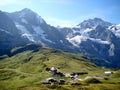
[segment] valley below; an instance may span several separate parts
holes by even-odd
[[[0,90],[119,90],[120,86],[120,70],[118,69],[109,69],[104,67],[98,66],[78,54],[76,54],[60,51],[62,50],[53,49],[46,47],[37,47],[36,49],[32,50],[26,50],[23,52],[21,52],[17,53],[10,57],[6,55],[0,56]],[[63,76],[57,75],[49,71],[46,71],[46,68],[56,68],[57,72],[59,72],[63,73]],[[78,74],[72,76],[73,73],[75,73],[77,72],[81,73],[82,72],[87,72],[87,74],[80,75],[76,75]],[[18,52],[21,47],[20,47],[12,50],[11,54],[17,52]],[[55,82],[55,80],[57,81],[62,80],[65,82],[63,83]],[[49,81],[51,79],[54,81]],[[29,44],[27,47],[30,46]],[[55,69],[50,69],[53,70]]]

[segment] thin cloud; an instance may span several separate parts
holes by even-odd
[[[21,4],[30,3],[30,0],[0,0],[0,6],[4,6],[14,4]]]
[[[74,23],[71,19],[71,21],[69,20],[65,20],[51,17],[43,17],[48,24],[52,23],[52,25],[57,26],[68,27],[73,26],[73,22]]]
[[[105,20],[107,20],[108,16],[110,16],[118,11],[118,9],[117,11],[118,7],[114,6],[111,7],[103,9],[105,10],[101,9],[95,9],[90,13],[87,15],[81,15],[74,20],[75,22],[79,23],[83,21],[83,20],[92,19],[96,17],[101,18]]]
[[[38,2],[41,2],[39,3],[48,4],[64,4],[62,5],[72,4],[72,1],[70,0],[42,0]]]
[[[14,3],[17,1],[15,0],[0,0],[0,6],[3,6]]]

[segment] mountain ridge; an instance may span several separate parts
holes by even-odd
[[[120,59],[119,53],[120,51],[119,45],[120,41],[119,35],[120,37],[120,30],[119,25],[115,25],[105,21],[99,18],[89,19],[82,22],[75,27],[69,28],[61,28],[48,25],[38,14],[33,11],[32,11],[29,9],[23,9],[23,10],[11,13],[3,13],[5,14],[11,19],[14,24],[16,29],[14,29],[19,36],[20,36],[20,40],[23,40],[27,42],[22,44],[23,45],[33,42],[32,43],[53,48],[60,49],[66,51],[77,53],[78,53],[88,58],[93,62],[98,64],[99,65],[107,66],[112,67],[120,67],[120,63],[118,63]],[[98,63],[96,60],[103,62],[104,60],[109,62],[113,64],[114,65],[106,65],[108,64],[104,62],[103,64]],[[19,43],[18,45],[14,45],[12,48],[16,47],[17,46],[21,46]],[[0,25],[1,32],[3,30],[2,25]],[[6,29],[8,30],[8,26]],[[7,22],[8,21],[4,22],[7,23]],[[4,36],[7,37],[7,35]]]

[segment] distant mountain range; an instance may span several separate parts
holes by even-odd
[[[14,48],[20,46],[24,46],[27,44],[31,43],[36,44],[42,46],[46,46],[54,48],[59,49],[70,52],[77,53],[78,53],[89,59],[93,62],[99,65],[104,66],[111,67],[120,68],[120,24],[118,24],[118,25],[107,22],[99,18],[97,18],[86,20],[79,24],[74,27],[70,28],[62,27],[57,27],[51,26],[46,23],[43,18],[38,15],[38,14],[34,12],[29,9],[25,8],[23,10],[11,13],[0,11],[0,55],[7,54],[9,54],[12,48]]]

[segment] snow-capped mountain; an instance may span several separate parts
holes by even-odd
[[[73,44],[74,46],[79,47],[82,42],[83,41],[92,40],[90,41],[96,42],[102,44],[110,44],[110,41],[107,39],[109,39],[108,34],[112,34],[113,33],[109,30],[107,30],[107,27],[111,26],[112,24],[108,22],[106,22],[98,18],[96,18],[92,19],[86,20],[81,23],[78,25],[76,25],[80,27],[75,28],[77,27],[74,27],[70,29],[68,28],[64,30],[61,29],[61,31],[69,42]],[[67,32],[67,34],[65,33],[63,32]]]
[[[99,26],[97,25],[104,26],[105,27],[106,25],[106,27],[112,25],[111,23],[101,20],[103,19],[97,18],[93,18],[95,19],[91,19],[85,20],[81,23],[76,26],[78,26],[82,29],[83,29]]]
[[[14,47],[24,45],[29,42],[30,41],[28,41],[25,39],[21,38],[21,36],[18,31],[13,21],[13,19],[12,21],[10,17],[9,19],[9,16],[4,13],[5,12],[0,11],[0,54],[3,54],[7,52],[8,54],[8,51]]]
[[[69,46],[69,44],[71,45],[63,36],[56,28],[56,27],[51,26],[46,23],[38,14],[29,9],[26,8],[24,9],[23,10],[11,13],[6,13],[13,21],[18,31],[21,36],[21,38],[24,38],[31,42],[36,44],[49,46],[54,48],[58,48],[62,49],[67,50]]]
[[[83,54],[81,55],[85,56],[90,59],[94,62],[100,65],[101,62],[101,65],[110,66],[116,67],[118,62],[118,67],[120,66],[119,61],[120,61],[120,57],[119,53],[120,51],[119,45],[120,47],[120,36],[119,38],[120,32],[119,32],[120,30],[119,25],[115,25],[98,18],[96,18],[92,19],[86,20],[81,23],[76,27],[70,28],[63,28],[59,30],[64,36],[74,47],[75,48],[77,48],[76,52]],[[106,63],[110,62],[109,63],[109,64]],[[95,58],[96,57],[98,58]],[[100,60],[102,61],[99,61]]]
[[[116,25],[112,25],[107,28],[114,33],[114,35],[120,38],[120,24]]]
[[[0,39],[0,50],[5,51],[5,47],[8,46],[11,48],[6,49],[9,50],[14,47],[24,45],[31,42],[38,45],[43,45],[48,46],[53,48],[62,49],[62,50],[71,52],[78,53],[89,59],[93,62],[99,65],[111,67],[120,67],[120,47],[119,49],[120,43],[120,26],[119,24],[117,25],[107,22],[99,18],[90,19],[86,20],[79,24],[74,27],[70,28],[66,28],[56,27],[51,26],[46,23],[43,18],[36,13],[29,9],[25,8],[23,10],[11,13],[4,12],[0,12],[0,34],[1,32]],[[0,53],[3,54],[5,53]]]
[[[40,37],[45,39],[44,31],[41,29],[40,25],[45,24],[47,23],[38,15],[34,12],[29,9],[26,8],[22,10],[17,12],[11,13],[8,14],[13,21],[14,21],[15,25],[21,34],[21,36],[28,39],[33,42],[37,42],[38,41],[34,39],[37,39],[35,37],[39,38],[36,36],[40,35],[42,36]]]

